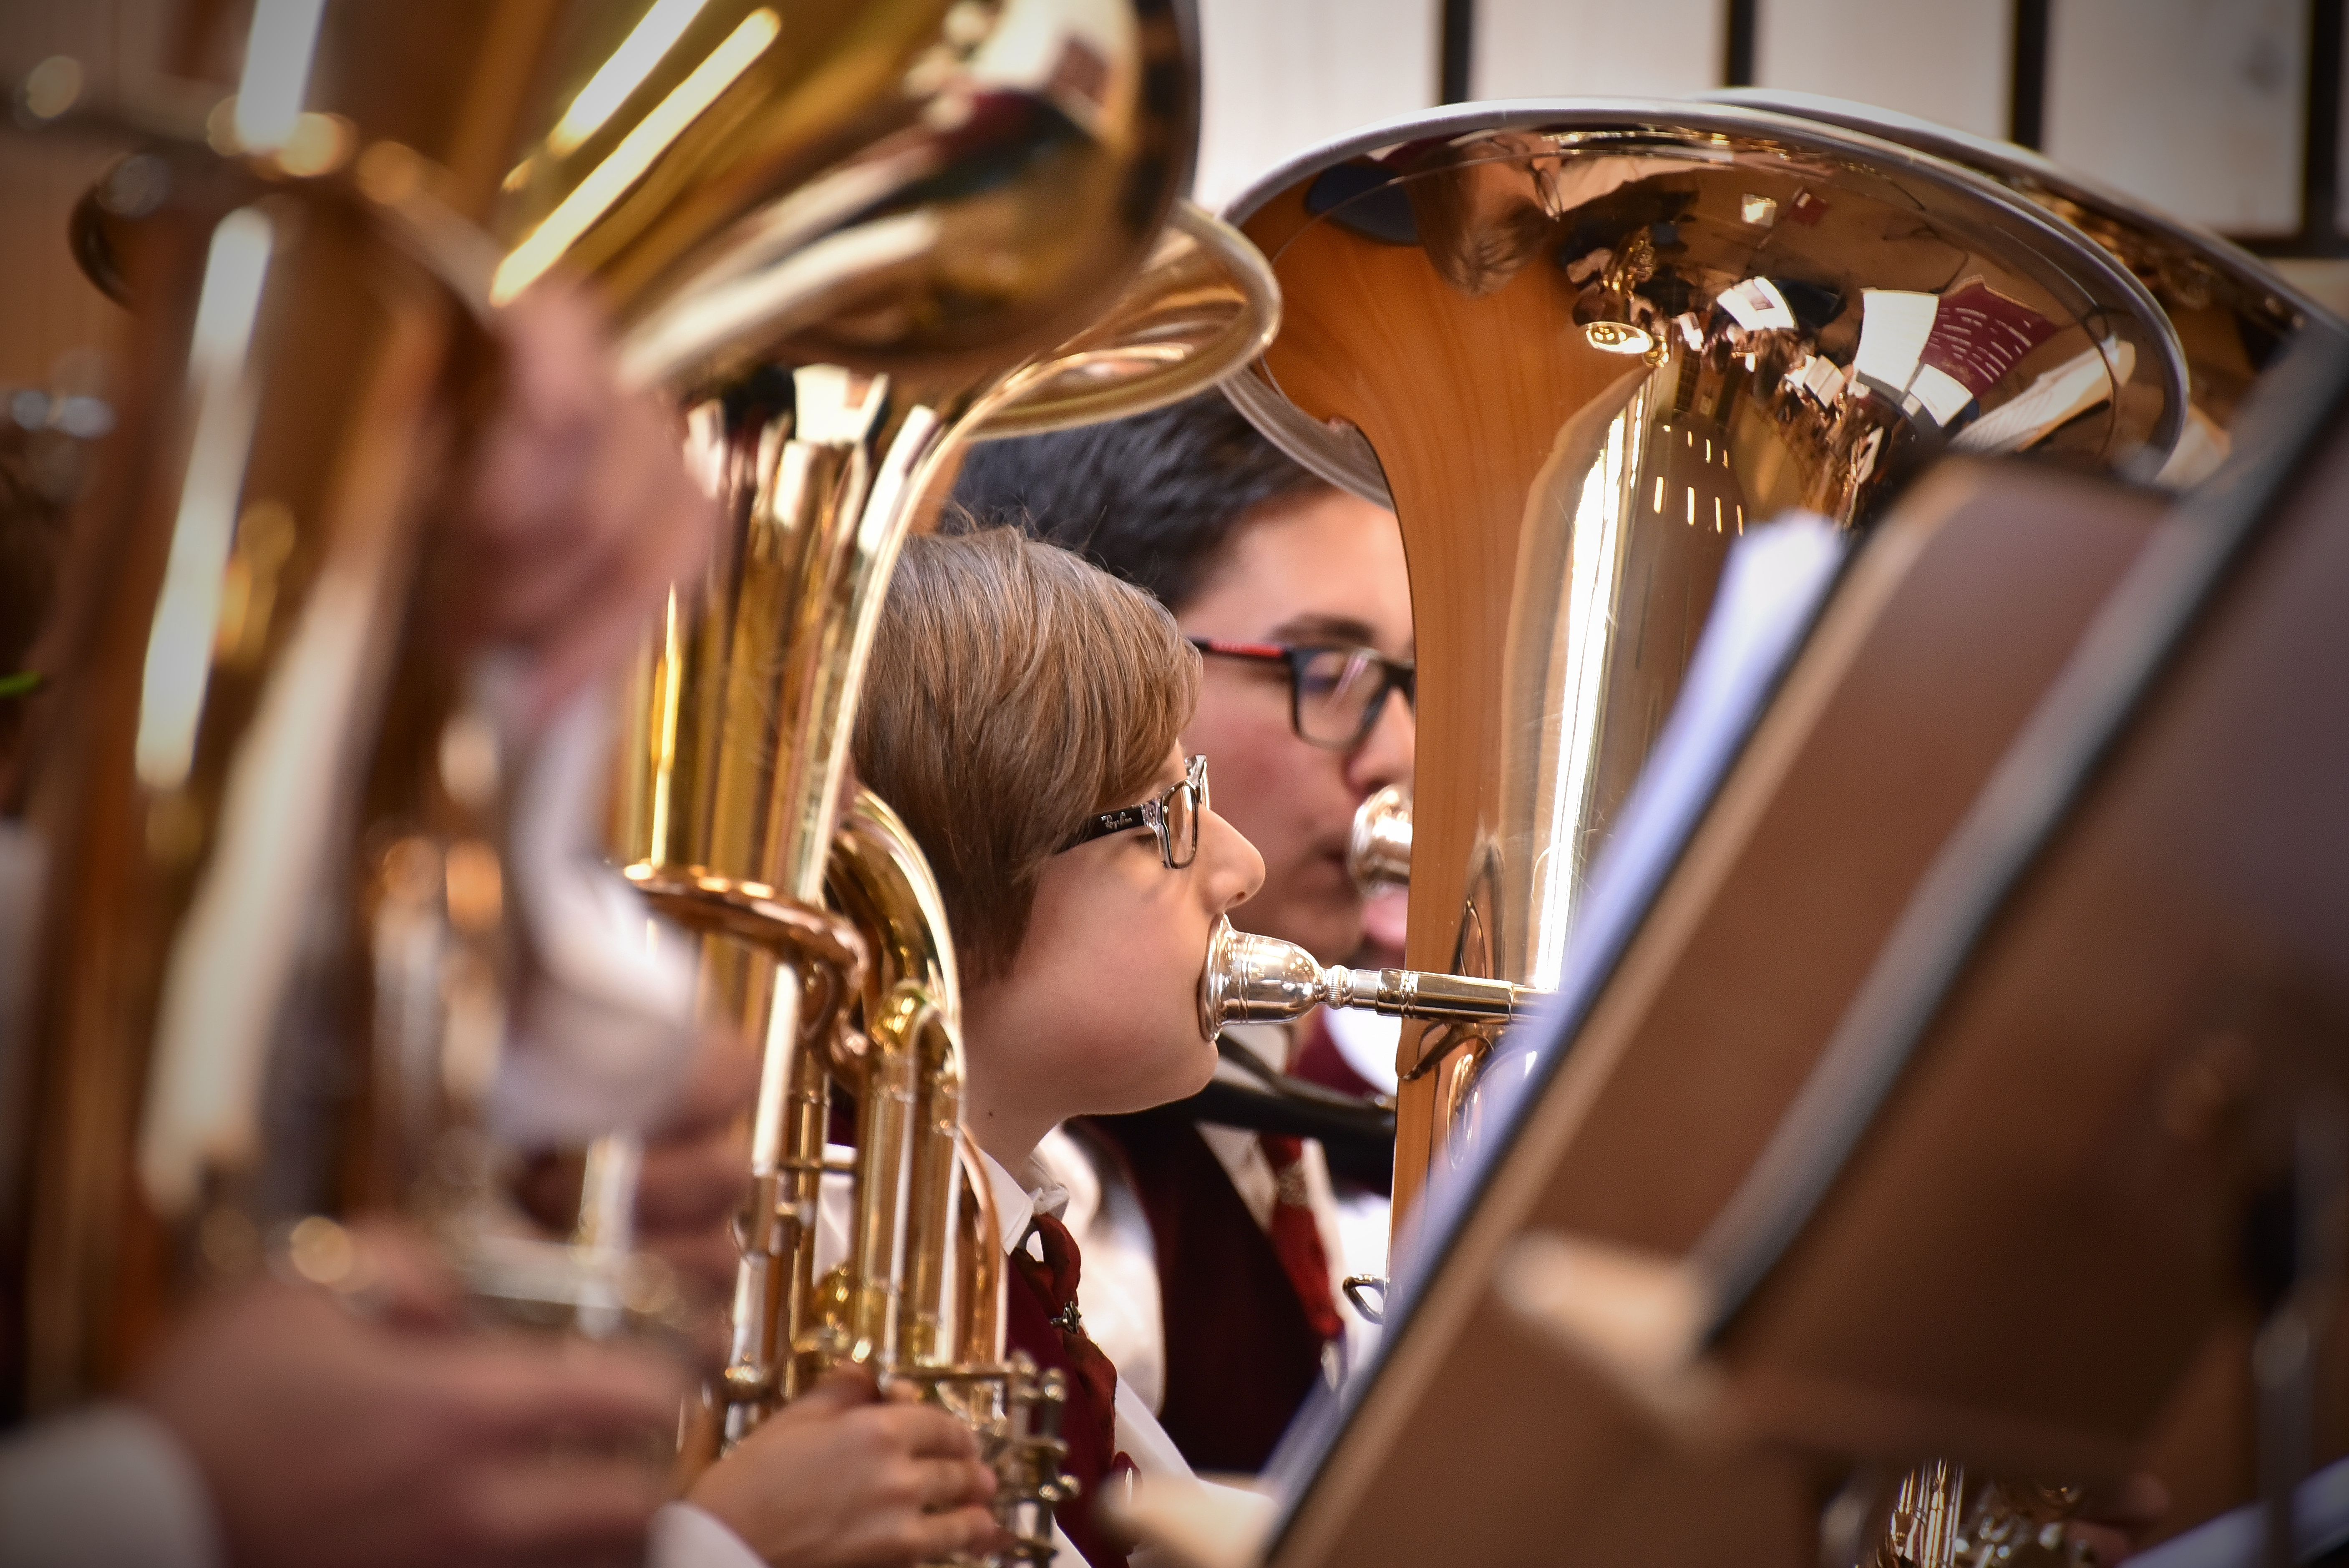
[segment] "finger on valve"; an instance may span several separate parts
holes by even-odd
[[[771,1564],[908,1564],[957,1551],[991,1549],[1008,1542],[985,1505],[994,1491],[994,1474],[976,1460],[971,1435],[954,1418],[934,1407],[881,1400],[870,1378],[852,1369],[832,1375],[757,1429],[696,1481],[688,1499],[724,1522]]]

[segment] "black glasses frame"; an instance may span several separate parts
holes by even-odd
[[[1061,847],[1061,853],[1096,839],[1146,828],[1155,836],[1163,863],[1170,870],[1182,871],[1195,862],[1199,842],[1201,819],[1210,803],[1206,755],[1200,753],[1186,759],[1185,779],[1154,799],[1092,817]],[[1174,802],[1187,792],[1189,800],[1187,841],[1178,847],[1174,841]]]
[[[1328,749],[1352,750],[1365,740],[1383,713],[1389,694],[1400,692],[1406,705],[1415,712],[1415,665],[1414,662],[1391,659],[1371,648],[1340,645],[1297,645],[1230,641],[1193,636],[1187,640],[1203,654],[1285,665],[1288,675],[1292,730],[1298,739]],[[1306,671],[1312,658],[1334,653],[1347,655],[1349,671],[1361,665],[1376,673],[1378,683],[1351,734],[1343,738],[1318,736],[1309,732],[1304,717],[1302,693]]]

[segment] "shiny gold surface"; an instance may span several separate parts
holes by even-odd
[[[1942,449],[2024,450],[2093,468],[2158,467],[2186,420],[2185,364],[2161,308],[2107,253],[1998,185],[1882,142],[1757,110],[1596,100],[1458,108],[1374,128],[1302,156],[1237,201],[1230,215],[1271,259],[1285,299],[1281,335],[1229,394],[1268,435],[1319,474],[1397,510],[1411,572],[1421,676],[1409,952],[1413,967],[1552,986],[1584,873],[1671,707],[1730,544],[1744,528],[1799,506],[1862,527],[1918,462]],[[1489,1028],[1450,1026],[1403,1031],[1396,1197],[1402,1210],[1447,1134],[1441,1112]]]
[[[141,311],[108,480],[88,495],[73,531],[98,589],[67,629],[62,680],[32,770],[29,814],[57,868],[46,892],[29,1124],[39,1130],[10,1235],[26,1290],[19,1357],[30,1408],[55,1408],[115,1383],[191,1271],[233,1275],[259,1263],[273,1221],[396,1199],[400,1170],[349,1096],[318,1093],[369,1071],[319,1049],[318,1010],[350,983],[341,946],[382,888],[352,845],[355,827],[392,842],[384,802],[456,856],[411,885],[450,917],[495,922],[489,884],[461,852],[480,823],[434,774],[435,711],[454,684],[402,646],[418,528],[455,448],[443,381],[475,346],[457,300],[384,245],[381,228],[350,202],[305,201],[290,145],[254,142],[269,128],[247,116],[233,165],[160,141],[138,191],[111,191],[119,215],[141,219],[149,240],[123,261]],[[334,7],[309,57],[254,67],[242,85],[248,105],[287,95],[434,168],[436,200],[450,213],[481,218],[526,104],[538,54],[519,11],[428,2],[408,7]],[[394,666],[415,698],[400,739],[380,747]],[[429,71],[401,38],[434,38]],[[225,593],[241,580],[232,637]]]
[[[970,432],[975,439],[1006,438],[1138,414],[1205,390],[1236,373],[1263,351],[1278,328],[1278,293],[1268,263],[1239,232],[1185,200],[1176,202],[1147,263],[1100,322],[1011,376]]]
[[[875,962],[861,988],[861,1061],[833,1064],[834,1078],[855,1087],[860,1119],[852,1254],[841,1270],[837,1294],[817,1295],[831,1310],[798,1328],[795,1377],[852,1359],[919,1387],[972,1425],[999,1476],[996,1513],[1019,1541],[1007,1557],[1037,1562],[1050,1555],[1051,1504],[1070,1494],[1057,1431],[1066,1390],[1055,1375],[1040,1377],[1024,1355],[1007,1358],[1000,1299],[1003,1243],[984,1166],[963,1125],[959,997],[952,942],[936,882],[908,830],[875,795],[860,789],[833,840],[828,890],[855,927],[874,935]]]
[[[2194,426],[2162,477],[2180,488],[2208,474],[2230,449],[2237,408],[2251,385],[2294,333],[2308,325],[2340,333],[2345,326],[2257,257],[2200,227],[2168,216],[2024,148],[1983,139],[1872,107],[1806,94],[1748,88],[1719,94],[1719,100],[1838,125],[1942,158],[1985,175],[2077,228],[2109,252],[2145,284],[2171,319],[2186,358]]]
[[[889,0],[863,5],[708,0],[678,29],[648,27],[658,6],[611,5],[582,16],[550,70],[563,114],[522,147],[497,224],[508,249],[493,287],[502,299],[557,266],[594,275],[625,323],[623,361],[645,383],[716,385],[765,362],[837,363],[866,370],[987,372],[1050,347],[1102,312],[1152,243],[1190,163],[1195,108],[1181,24],[1167,0],[1086,5],[1045,0]]]
[[[966,1320],[957,1326],[947,1315],[961,1200],[957,1149],[961,1136],[962,1068],[953,948],[936,884],[903,822],[869,791],[860,791],[834,841],[831,880],[833,896],[858,927],[876,934],[880,957],[864,991],[863,1008],[869,1057],[859,1071],[860,1150],[865,1174],[858,1191],[852,1271],[857,1293],[858,1340],[885,1333],[893,1347],[885,1364],[914,1367],[1001,1362],[1000,1329],[994,1295],[955,1302]]]

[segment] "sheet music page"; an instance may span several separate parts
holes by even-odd
[[[1528,1088],[1547,1078],[1546,1057],[1565,1016],[1580,1014],[1599,990],[1740,752],[1833,586],[1850,536],[1817,514],[1796,511],[1747,533],[1733,546],[1687,676],[1666,724],[1594,866],[1569,934],[1555,999],[1506,1037],[1481,1086],[1485,1125],[1501,1131],[1460,1167],[1440,1169],[1431,1180],[1421,1234],[1444,1236],[1482,1183],[1482,1171],[1510,1147]]]

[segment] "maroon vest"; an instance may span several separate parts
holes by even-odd
[[[1177,1111],[1091,1119],[1087,1124],[1123,1154],[1152,1230],[1160,1280],[1166,1351],[1163,1427],[1195,1470],[1250,1472],[1260,1470],[1292,1418],[1322,1373],[1322,1342],[1311,1327],[1278,1253],[1191,1119]]]
[[[1126,1568],[1127,1552],[1096,1524],[1094,1508],[1107,1487],[1114,1456],[1114,1410],[1100,1411],[1075,1370],[1059,1329],[1050,1321],[1050,1310],[1017,1267],[1007,1267],[1005,1327],[1009,1348],[1027,1352],[1040,1369],[1060,1369],[1068,1380],[1069,1399],[1061,1431],[1070,1447],[1064,1468],[1079,1483],[1078,1496],[1060,1505],[1055,1513],[1061,1527],[1092,1568]]]

